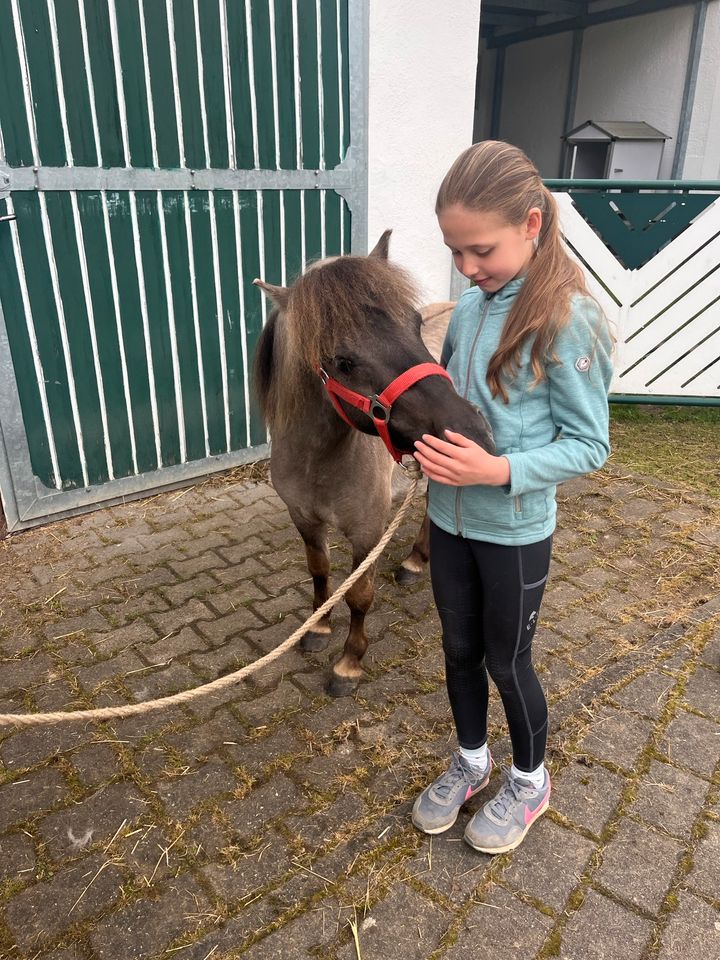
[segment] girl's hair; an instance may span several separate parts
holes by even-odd
[[[570,297],[577,292],[589,295],[581,269],[566,253],[559,231],[557,206],[552,195],[543,184],[538,170],[521,149],[505,142],[484,140],[465,150],[456,160],[442,181],[436,203],[436,214],[454,205],[461,205],[473,211],[494,212],[508,224],[521,225],[533,207],[542,211],[542,224],[535,253],[528,269],[525,280],[506,321],[498,347],[488,365],[487,378],[493,397],[500,395],[507,404],[509,398],[502,379],[516,372],[522,345],[529,336],[536,335],[531,352],[531,362],[536,384],[545,378],[544,363],[552,357],[552,345],[557,332],[570,318]]]

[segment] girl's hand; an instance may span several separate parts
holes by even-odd
[[[482,447],[460,434],[445,430],[445,434],[449,442],[440,439],[428,434],[423,435],[422,440],[415,442],[416,451],[415,458],[420,464],[424,474],[431,479],[448,485],[459,486],[476,484],[497,485],[505,485],[510,483],[510,463],[505,457],[488,454]]]

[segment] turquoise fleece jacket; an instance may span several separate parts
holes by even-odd
[[[601,468],[609,454],[607,395],[613,372],[611,357],[612,343],[608,327],[595,301],[581,294],[572,298],[570,319],[557,335],[553,349],[557,359],[546,363],[546,379],[534,386],[530,357],[532,337],[522,347],[517,375],[507,383],[509,401],[506,405],[501,397],[493,398],[486,380],[487,365],[497,348],[506,318],[524,280],[518,277],[491,295],[474,286],[463,293],[452,315],[441,356],[458,392],[481,410],[492,427],[498,455],[505,455],[510,464],[510,486],[475,485],[456,487],[429,481],[429,514],[432,521],[447,532],[499,544],[520,545],[537,542],[551,535],[556,525],[556,484]]]

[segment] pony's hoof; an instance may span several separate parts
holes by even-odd
[[[332,673],[327,683],[325,688],[328,695],[335,698],[350,696],[355,693],[359,685],[359,680],[345,677],[341,677],[334,673]]]
[[[419,581],[423,577],[423,573],[420,571],[413,571],[403,566],[397,568],[395,575],[395,579],[397,583],[404,586],[413,584]]]
[[[300,641],[300,649],[304,652],[321,652],[327,647],[331,636],[330,632],[322,633],[310,631],[303,635]]]

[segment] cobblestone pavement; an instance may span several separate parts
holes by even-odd
[[[382,562],[365,679],[356,697],[332,701],[322,691],[328,662],[341,647],[347,615],[341,608],[329,652],[311,657],[292,652],[219,699],[112,724],[0,730],[0,957],[21,960],[271,958],[457,960],[461,957],[659,960],[720,957],[720,575],[717,568],[720,522],[717,504],[614,469],[563,487],[553,570],[536,641],[536,662],[551,705],[550,763],[554,784],[550,810],[515,852],[494,858],[475,853],[461,841],[467,811],[450,832],[432,840],[415,832],[408,817],[413,798],[444,766],[454,742],[442,675],[438,626],[427,581],[401,590],[391,576],[414,532],[409,522]],[[0,545],[0,712],[91,707],[153,698],[206,681],[262,655],[287,636],[309,612],[310,588],[298,537],[266,482],[227,478],[28,532]],[[493,752],[507,759],[509,745],[496,696],[491,707]],[[347,552],[337,543],[332,555],[347,568]]]

